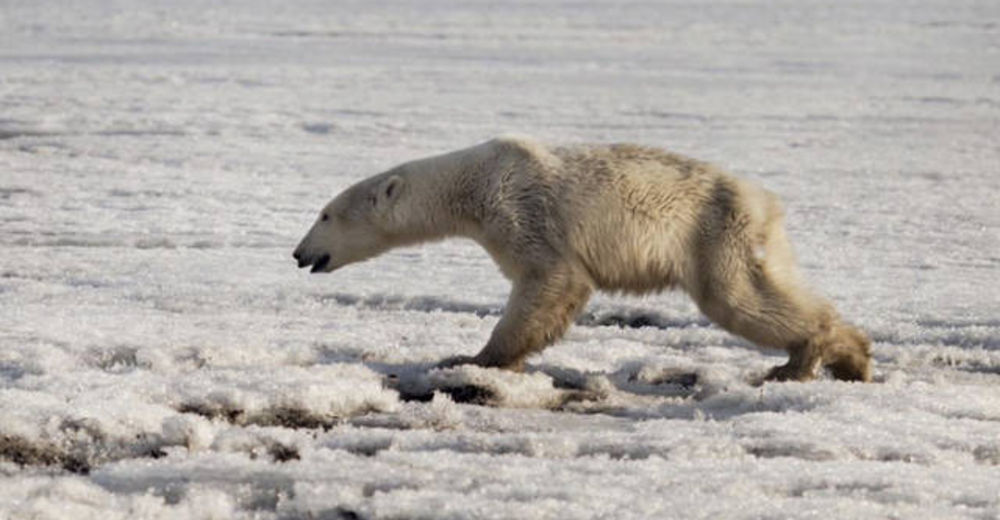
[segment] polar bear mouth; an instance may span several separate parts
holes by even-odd
[[[312,267],[310,272],[313,273],[324,271],[328,265],[331,259],[330,254],[324,254],[314,263]]]

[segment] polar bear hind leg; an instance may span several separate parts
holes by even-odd
[[[831,304],[808,290],[798,277],[793,253],[784,232],[782,213],[776,198],[765,192],[741,192],[738,186],[720,185],[715,196],[713,213],[703,217],[696,280],[689,292],[706,315],[722,327],[761,346],[784,350],[789,353],[789,362],[771,370],[766,379],[804,381],[814,378],[821,367],[827,367],[836,379],[870,381],[870,348],[868,339],[857,329],[841,321]]]

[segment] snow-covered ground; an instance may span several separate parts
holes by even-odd
[[[584,2],[68,1],[5,0],[0,7],[0,518],[940,518],[1000,518],[1000,3],[970,0],[658,2],[589,0]],[[428,372],[436,359],[479,350],[497,319],[509,286],[475,244],[456,241],[401,251],[321,277],[296,270],[290,251],[329,197],[356,180],[405,160],[463,147],[508,131],[558,142],[629,141],[660,146],[715,162],[780,192],[787,204],[789,229],[808,279],[874,338],[876,383],[748,384],[783,357],[760,351],[710,325],[684,296],[596,297],[566,339],[534,359],[524,375],[472,368]]]

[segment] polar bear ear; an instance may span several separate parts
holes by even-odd
[[[382,206],[393,202],[398,198],[404,182],[402,178],[396,175],[393,175],[379,184],[375,198],[375,206]]]

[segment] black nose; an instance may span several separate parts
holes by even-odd
[[[301,268],[305,267],[311,264],[311,262],[305,258],[303,254],[298,251],[293,252],[293,257],[297,262],[298,267]]]

